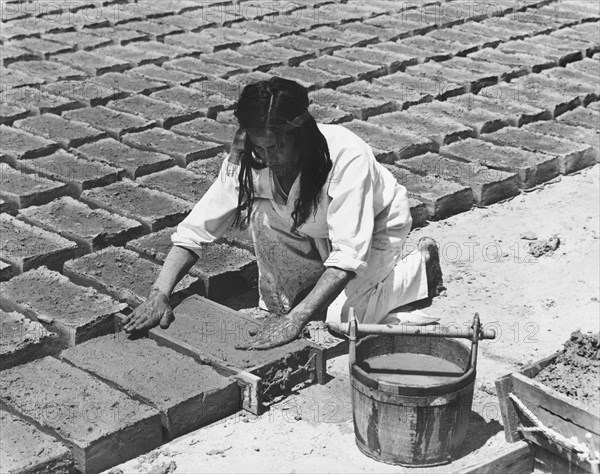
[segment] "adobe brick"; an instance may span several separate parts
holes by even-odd
[[[582,56],[581,52],[570,52],[551,46],[538,43],[533,43],[530,38],[524,40],[512,41],[500,45],[498,49],[503,52],[510,53],[524,53],[529,55],[533,55],[547,59],[557,65],[564,66],[568,63],[580,60]]]
[[[71,452],[67,446],[39,429],[35,426],[2,408],[0,412],[0,437],[3,441],[0,449],[3,471],[8,473],[43,472],[50,472],[58,474],[68,474],[74,470],[74,461]]]
[[[551,136],[570,141],[591,146],[596,152],[596,162],[600,161],[600,131],[598,127],[594,128],[588,128],[593,124],[588,122],[585,126],[572,125],[566,121],[561,121],[559,118],[559,121],[554,121],[540,122],[527,125],[524,129],[538,133]],[[597,114],[596,121],[600,118]]]
[[[309,107],[309,112],[315,119],[317,123],[336,124],[350,121],[353,119],[353,115],[349,112],[344,111],[333,107],[318,105],[320,104],[311,104]]]
[[[242,72],[239,67],[230,67],[220,64],[210,63],[194,58],[185,57],[168,61],[163,64],[166,69],[174,69],[196,75],[198,80],[210,78],[217,78],[219,77],[226,78],[233,74]]]
[[[347,128],[355,133],[371,146],[377,160],[381,162],[390,163],[398,159],[402,159],[418,155],[430,151],[434,151],[436,147],[435,143],[429,139],[412,133],[401,130],[392,130],[360,120],[354,120],[343,125]]]
[[[365,120],[369,117],[383,113],[390,112],[396,109],[396,105],[389,100],[373,99],[366,97],[358,97],[331,89],[318,89],[309,93],[310,102],[325,106],[334,106],[353,114],[357,118],[361,120]]]
[[[512,81],[509,86],[502,86],[510,89],[512,93],[511,99],[520,101],[529,105],[545,109],[554,117],[558,117],[559,115],[575,108],[581,104],[581,100],[579,96],[579,90],[575,89],[568,93],[564,93],[560,89],[560,85],[555,81],[551,81],[541,74],[532,74]],[[507,93],[510,97],[511,92]]]
[[[165,193],[140,186],[130,181],[121,181],[102,188],[96,188],[84,191],[80,199],[93,207],[99,207],[135,220],[142,223],[147,230],[151,232],[179,223],[191,211],[191,203]]]
[[[385,165],[387,169],[391,172],[399,183],[406,188],[409,196],[417,199],[425,204],[429,219],[434,220],[443,219],[452,215],[467,211],[473,206],[473,194],[471,188],[433,176],[427,175],[420,175],[394,165]]]
[[[258,275],[256,260],[253,254],[242,248],[232,246],[226,243],[212,243],[204,246],[202,256],[190,270],[189,275],[196,277],[203,282],[204,288],[203,295],[213,300],[220,300],[241,294],[256,285]],[[168,228],[129,242],[126,247],[139,253],[154,261],[162,264],[172,246],[171,239],[174,229]]]
[[[597,111],[595,112],[600,112],[600,102],[593,102],[587,105],[587,109]]]
[[[486,48],[475,53],[469,54],[470,59],[505,65],[510,68],[510,72],[503,74],[503,79],[511,79],[534,72],[536,73],[549,68],[555,67],[556,63],[555,59],[548,59],[541,55],[533,55],[517,52],[508,52],[490,48]]]
[[[62,359],[79,368],[117,387],[135,399],[141,400],[159,411],[163,427],[166,431],[167,438],[172,439],[230,415],[240,409],[240,398],[237,383],[219,374],[208,365],[202,365],[189,356],[180,354],[149,339],[129,339],[123,333],[101,337],[64,351],[61,355]],[[142,361],[154,361],[146,367]]]
[[[213,118],[217,115],[218,111],[233,107],[233,102],[222,95],[216,94],[209,88],[203,87],[204,81],[193,84],[191,88],[180,86],[176,86],[153,93],[150,97],[170,104],[174,104],[195,115],[202,115]]]
[[[92,107],[78,109],[64,113],[62,116],[68,119],[87,123],[96,129],[103,130],[111,137],[118,140],[125,134],[143,131],[154,126],[157,122],[139,116],[122,112],[118,112],[102,106]]]
[[[231,75],[239,73],[255,71],[266,71],[273,67],[281,65],[283,61],[269,58],[258,58],[260,57],[245,54],[241,54],[236,51],[228,50],[222,50],[218,52],[202,55],[202,61],[232,68],[235,68],[235,71],[231,71],[227,74]]]
[[[333,40],[329,41],[322,40],[295,35],[290,35],[270,41],[268,43],[278,47],[291,49],[319,56],[323,54],[329,54],[344,47],[345,46]]]
[[[78,51],[76,52],[56,55],[53,59],[79,70],[83,71],[89,75],[94,76],[98,76],[110,72],[122,72],[130,68],[129,63],[113,58],[107,56],[86,51]]]
[[[402,39],[426,33],[433,30],[436,27],[419,21],[412,21],[403,17],[402,13],[394,13],[396,14],[382,15],[365,20],[365,24],[393,30],[396,34],[396,39]]]
[[[18,106],[5,103],[0,103],[0,124],[7,125],[11,125],[15,121],[26,117],[30,112],[26,109]]]
[[[449,89],[451,92],[451,96],[459,95],[471,91],[476,94],[483,86],[496,83],[498,79],[496,71],[484,73],[476,71],[471,68],[452,68],[445,65],[450,61],[446,61],[442,63],[429,62],[406,68],[405,73],[414,77],[416,81],[424,80],[427,81],[432,81],[437,84],[438,89],[442,90]],[[437,97],[441,99],[449,97],[448,93],[442,96]],[[454,84],[448,86],[449,83]]]
[[[110,101],[107,105],[111,109],[139,115],[149,120],[155,120],[159,126],[167,128],[178,123],[190,120],[200,115],[200,111],[192,111],[183,107],[139,94],[135,94],[127,98],[114,101]]]
[[[586,142],[568,140],[563,137],[558,137],[547,134],[535,133],[531,127],[519,128],[521,129],[507,128],[494,133],[485,135],[483,138],[497,144],[511,146],[537,153],[545,153],[558,158],[560,174],[564,174],[571,173],[591,165],[595,163],[597,156],[597,147]],[[592,142],[598,141],[589,136]]]
[[[535,14],[539,19],[539,21],[544,21],[549,18],[555,21],[559,21],[564,25],[571,25],[580,23],[582,20],[586,19],[593,18],[589,11],[573,9],[574,8],[565,8],[560,4],[555,4],[553,5],[546,5],[537,9]]]
[[[153,41],[163,41],[168,36],[183,33],[182,29],[173,25],[151,21],[136,21],[123,24],[116,28],[117,29],[133,30],[144,33]]]
[[[485,20],[480,23],[485,24],[490,23],[495,28],[504,30],[512,34],[511,39],[521,39],[536,35],[546,37],[548,33],[552,31],[555,27],[548,22],[534,22],[520,21],[522,16],[516,15],[513,16],[496,18]]]
[[[248,55],[268,60],[277,62],[279,65],[296,66],[304,61],[315,57],[315,54],[311,52],[302,52],[292,49],[274,46],[269,43],[264,43],[240,47],[237,52],[244,55]]]
[[[412,223],[411,230],[417,228],[423,227],[427,225],[428,219],[428,214],[427,207],[425,203],[417,199],[409,197],[408,199],[409,201],[410,211],[413,222]]]
[[[101,162],[115,167],[124,170],[124,173],[119,173],[119,177],[124,175],[132,179],[173,166],[175,160],[164,154],[132,148],[111,138],[107,138],[94,143],[87,144],[71,151],[88,160]]]
[[[380,40],[376,36],[370,33],[363,33],[355,31],[347,31],[342,35],[340,35],[338,30],[329,26],[321,26],[299,34],[299,36],[322,41],[331,41],[334,43],[340,43],[344,46],[349,47],[355,47],[364,46],[368,44],[377,42]]]
[[[165,15],[164,6],[160,17],[157,21],[160,23],[174,26],[186,32],[186,33],[198,31],[215,25],[215,23],[208,20],[205,15],[197,11],[189,12],[182,14],[169,14]],[[202,8],[202,4],[196,4],[198,7]]]
[[[23,49],[22,47],[17,47],[11,44],[4,44],[2,52],[2,65],[5,66],[19,61],[23,61],[34,60],[40,58],[35,53],[27,49]],[[26,40],[22,40],[17,44],[21,45],[21,42]]]
[[[139,149],[167,154],[174,158],[179,166],[185,167],[192,161],[213,156],[223,150],[223,145],[208,141],[201,141],[165,130],[157,128],[153,128],[143,132],[128,134],[123,137],[123,142]]]
[[[165,83],[171,85],[183,85],[185,86],[202,79],[194,75],[173,69],[167,69],[153,65],[146,65],[130,70],[129,73],[133,76],[144,78],[159,83]]]
[[[390,41],[367,46],[369,47],[378,50],[391,52],[415,59],[417,63],[420,63],[430,61],[444,61],[450,58],[450,54],[437,51],[428,51],[414,45],[408,45],[404,44],[404,40],[394,42]]]
[[[396,112],[379,115],[369,119],[369,122],[392,129],[399,129],[426,137],[436,143],[438,147],[444,144],[448,144],[454,141],[474,136],[472,128],[454,121],[446,117],[424,119],[416,114],[411,114],[409,110],[405,112]]]
[[[85,73],[61,63],[53,61],[36,60],[34,61],[27,61],[14,63],[7,66],[7,69],[12,69],[20,73],[38,78],[48,82],[52,82],[60,80],[79,80],[87,78]]]
[[[101,36],[98,34],[91,34],[79,31],[67,32],[50,34],[45,37],[49,40],[68,45],[76,45],[76,48],[82,50],[91,51],[97,48],[111,44],[113,41],[110,36]]]
[[[455,26],[451,29],[462,32],[481,35],[492,40],[496,41],[498,40],[503,42],[515,39],[523,39],[527,35],[520,35],[512,31],[501,28],[494,27],[495,17],[492,21],[470,22]]]
[[[64,197],[42,206],[31,207],[20,212],[19,216],[28,223],[58,234],[68,239],[77,242],[86,252],[92,252],[111,245],[124,245],[127,241],[140,236],[144,231],[143,226],[138,222],[119,215],[112,214],[102,209],[92,209],[81,202],[69,197]]]
[[[600,89],[597,83],[598,76],[593,76],[582,71],[576,71],[565,68],[553,68],[534,77],[544,86],[549,87],[571,97],[580,97],[581,103],[585,105],[589,103],[600,99]]]
[[[558,117],[558,122],[563,122],[570,125],[600,130],[600,113],[589,107],[587,108],[580,107],[572,111],[566,113]]]
[[[586,58],[580,61],[573,62],[567,65],[567,69],[576,71],[580,72],[596,77],[600,76],[600,64],[598,60],[590,59],[591,58]]]
[[[529,40],[534,44],[542,44],[554,47],[557,49],[572,53],[580,52],[583,57],[595,50],[594,47],[588,42],[580,40],[582,39],[569,39],[565,37],[560,37],[553,34],[549,35],[537,36]]]
[[[458,43],[462,44],[461,49],[467,54],[475,51],[479,49],[491,47],[494,48],[501,44],[501,40],[492,38],[478,34],[461,31],[453,27],[454,28],[445,28],[433,31],[427,34],[427,36],[441,41]]]
[[[245,30],[269,35],[274,40],[278,39],[291,38],[296,36],[291,34],[304,30],[301,26],[295,25],[293,21],[286,22],[284,21],[277,21],[278,16],[270,16],[272,17],[267,17],[261,20],[248,20],[239,24],[239,27]],[[271,45],[271,40],[269,42]]]
[[[31,75],[7,68],[3,68],[2,73],[2,88],[1,90],[3,95],[2,102],[4,102],[4,95],[8,93],[12,89],[25,86],[37,86],[44,84],[45,80],[32,76]]]
[[[434,153],[426,153],[426,154],[404,160],[399,160],[394,164],[418,174],[439,177],[448,181],[454,181],[472,189],[474,203],[481,206],[485,206],[503,200],[519,193],[517,174],[492,169],[476,163],[467,163],[450,159]]]
[[[222,152],[217,155],[217,156],[196,161],[189,164],[186,169],[193,172],[201,177],[203,181],[210,183],[214,182],[219,176],[226,153]]]
[[[407,105],[418,104],[424,102],[429,102],[434,99],[444,100],[454,96],[463,94],[465,91],[465,84],[460,84],[435,77],[424,77],[404,72],[396,72],[396,73],[374,79],[372,83],[399,90],[401,95],[398,101]]]
[[[94,28],[89,30],[89,33],[103,37],[111,38],[115,44],[126,45],[135,42],[145,41],[149,40],[150,36],[149,34],[138,31],[131,30],[120,28],[108,27],[110,28]]]
[[[585,38],[593,37],[597,32],[597,16],[594,22],[582,25],[576,25],[569,28],[562,28],[552,32],[550,36],[553,43],[555,40],[564,41],[564,46],[573,49],[578,49],[582,52],[583,56],[591,56],[600,51],[600,42],[596,40],[587,42]]]
[[[0,149],[1,153],[11,159],[13,163],[19,160],[32,158],[49,154],[58,149],[58,144],[56,143],[4,125],[0,125]]]
[[[68,191],[67,185],[63,183],[47,179],[36,174],[32,174],[24,172],[17,162],[17,169],[11,167],[5,163],[0,163],[0,179],[2,186],[0,192],[0,196],[14,209],[21,209],[30,206],[44,204],[58,197],[66,195]]]
[[[429,35],[423,36],[416,36],[408,38],[402,40],[402,45],[415,48],[422,49],[425,57],[435,61],[442,61],[453,58],[451,57],[465,55],[473,49],[460,43],[443,41],[435,39]]]
[[[196,173],[177,167],[173,167],[162,171],[145,176],[137,181],[139,184],[171,194],[192,203],[196,203],[206,192],[214,180],[205,180]]]
[[[160,273],[161,267],[147,259],[143,258],[136,252],[120,247],[110,247],[67,262],[64,267],[64,274],[77,284],[91,287],[129,305],[133,309],[145,300],[154,282]],[[190,294],[195,293],[199,290],[197,278],[187,275],[176,285],[171,297],[171,303],[174,304]]]
[[[44,114],[39,116],[26,118],[15,122],[14,126],[21,129],[58,143],[64,148],[77,147],[87,143],[93,142],[106,137],[106,132],[96,129],[84,123],[65,119],[54,114]]]
[[[104,86],[115,91],[131,94],[149,94],[167,87],[164,83],[146,78],[131,71],[126,72],[128,73],[108,73],[98,77],[93,78],[92,82],[103,85]],[[143,68],[135,68],[136,72],[137,71]],[[142,66],[145,67],[154,67],[152,66]]]
[[[77,244],[58,235],[30,225],[7,214],[0,214],[0,226],[2,233],[2,239],[0,243],[0,255],[3,260],[13,266],[15,274],[19,274],[40,266],[44,265],[50,268],[60,270],[64,261],[78,254]],[[3,283],[3,293],[6,287]]]
[[[271,69],[270,74],[295,81],[310,90],[317,88],[331,87],[335,87],[352,82],[352,78],[348,75],[333,74],[326,71],[310,68],[304,65],[295,67],[283,66]]]
[[[336,27],[342,32],[348,32],[361,34],[367,36],[375,36],[381,41],[394,41],[403,37],[403,33],[393,29],[388,29],[366,23],[363,21],[352,21],[354,22],[345,23]]]
[[[207,141],[222,144],[227,152],[228,151],[238,126],[224,124],[220,123],[213,119],[201,117],[175,126],[170,129],[174,132],[183,135],[189,136],[202,141]]]
[[[210,44],[214,47],[223,49],[222,47],[228,48],[251,44],[268,40],[270,36],[257,32],[245,31],[237,28],[219,27],[202,30],[199,34],[205,38],[208,44]],[[232,46],[225,46],[227,45],[234,45]]]
[[[3,22],[3,27],[0,33],[0,38],[4,41],[13,40],[17,40],[33,36],[37,33],[27,28],[22,24],[16,21],[11,22]]]
[[[95,51],[99,54],[104,54],[124,62],[128,63],[131,68],[148,64],[154,64],[159,65],[168,60],[169,57],[155,51],[140,48],[134,43],[126,46],[116,45],[103,47]]]
[[[14,267],[10,264],[0,260],[0,281],[6,281],[13,277],[15,275],[15,271]]]
[[[444,147],[440,150],[441,154],[450,158],[480,164],[493,169],[517,174],[520,188],[527,189],[554,178],[559,175],[559,161],[557,157],[543,153],[535,153],[509,146],[500,146],[487,141],[476,139],[468,139],[456,142]]]
[[[42,86],[32,87],[22,87],[9,90],[4,93],[2,97],[3,102],[21,107],[31,112],[31,115],[38,114],[49,113],[60,114],[65,111],[81,107],[82,105],[76,100],[70,98],[58,96],[52,93],[52,85],[46,86]]]
[[[206,54],[223,49],[240,47],[240,43],[237,41],[230,41],[222,39],[220,41],[216,41],[205,33],[201,32],[198,33],[192,32],[168,36],[164,40],[165,44],[186,49],[194,55],[197,55],[202,53]]]
[[[20,47],[32,52],[39,59],[49,59],[51,55],[72,52],[78,49],[72,45],[63,44],[39,38],[27,38],[22,40],[18,43]]]
[[[370,64],[385,65],[385,73],[390,74],[398,71],[406,66],[415,65],[417,62],[416,58],[391,51],[378,50],[372,45],[368,48],[347,48],[334,52],[334,56],[338,56],[349,61],[355,61]]]
[[[79,9],[72,14],[64,24],[64,27],[60,28],[61,31],[74,29],[78,30],[102,28],[112,26],[109,18],[114,18],[114,16],[101,11],[102,7],[98,4],[93,6]],[[55,22],[55,24],[59,24],[62,22]]]
[[[76,101],[80,107],[94,107],[98,105],[105,105],[108,101],[118,99],[126,96],[129,92],[95,81],[96,77],[82,81],[60,81],[45,86],[45,90],[52,94]]]
[[[145,53],[155,53],[167,58],[168,59],[175,59],[180,57],[189,56],[190,52],[183,48],[181,48],[171,45],[166,44],[162,42],[154,41],[145,41],[134,44],[135,48]]]
[[[0,398],[7,407],[20,413],[37,425],[70,445],[77,470],[89,474],[95,474],[155,448],[161,444],[161,426],[159,413],[155,409],[138,402],[91,375],[66,363],[50,357],[4,371],[0,386]]]
[[[244,228],[230,227],[223,236],[218,239],[215,243],[223,243],[246,250],[253,255],[255,253],[254,244],[252,237],[248,228]]]

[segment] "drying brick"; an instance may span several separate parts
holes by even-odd
[[[441,154],[451,158],[468,162],[481,164],[490,168],[517,174],[519,178],[519,187],[527,189],[554,178],[559,175],[559,161],[557,157],[541,153],[534,153],[509,146],[499,146],[484,140],[472,139],[466,139],[444,147],[440,150]]]
[[[202,181],[206,183],[211,183],[215,181],[220,174],[223,162],[227,154],[223,152],[217,155],[217,156],[196,161],[189,164],[186,169],[192,171],[196,174],[201,176]]]
[[[144,301],[161,270],[160,266],[142,257],[138,253],[119,247],[109,247],[104,249],[67,262],[64,267],[64,272],[70,279],[79,284],[91,287],[116,299],[127,303],[132,309]],[[176,303],[189,294],[197,293],[200,288],[196,278],[186,274],[175,288],[171,296],[171,303]]]
[[[10,125],[16,120],[21,119],[25,117],[29,114],[28,110],[18,106],[5,103],[0,103],[0,124]]]
[[[158,345],[155,341],[148,339],[128,339],[123,333],[101,337],[64,351],[61,358],[77,367],[114,385],[135,399],[142,401],[158,410],[168,439],[172,439],[230,415],[240,408],[239,390],[236,382],[218,374],[209,366],[200,364],[190,357]]]
[[[228,151],[238,126],[224,124],[208,118],[202,117],[172,127],[170,131],[183,135],[189,136],[202,141],[208,141],[224,145],[226,151]]]
[[[94,143],[88,144],[72,150],[75,153],[89,160],[105,163],[123,170],[126,176],[132,179],[173,166],[174,162],[169,156],[163,154],[132,148],[111,138],[107,138]]]
[[[273,46],[286,48],[308,53],[319,56],[323,54],[330,54],[334,51],[343,48],[342,43],[337,43],[335,39],[328,41],[324,41],[313,38],[307,38],[302,36],[292,35],[288,35],[268,42]]]
[[[2,101],[14,105],[27,109],[32,115],[37,114],[49,113],[60,114],[65,111],[81,107],[80,102],[70,97],[62,97],[53,93],[54,84],[49,86],[27,87],[22,87],[9,90],[2,96]]]
[[[338,29],[327,26],[321,26],[300,34],[299,36],[322,41],[331,41],[334,43],[340,43],[346,47],[357,47],[366,45],[372,43],[376,43],[379,39],[374,35],[370,33],[365,34],[355,31],[347,31],[341,36]]]
[[[309,98],[311,102],[323,106],[330,106],[337,107],[352,114],[358,119],[365,120],[372,116],[388,112],[394,111],[396,107],[394,103],[389,100],[374,99],[348,94],[331,89],[318,89],[309,93]]]
[[[162,192],[140,186],[127,180],[112,184],[103,188],[96,188],[84,191],[81,196],[81,200],[89,204],[93,207],[100,207],[138,221],[142,223],[146,230],[153,232],[165,227],[177,224],[186,216],[192,206],[189,202]]]
[[[241,54],[236,51],[228,50],[223,50],[218,52],[202,55],[202,61],[215,64],[219,66],[224,66],[232,68],[235,68],[235,71],[230,71],[229,75],[246,72],[257,71],[266,71],[273,67],[281,65],[282,61]]]
[[[454,141],[466,138],[473,136],[473,130],[469,127],[454,121],[447,117],[433,118],[426,120],[419,116],[408,112],[396,112],[385,114],[370,118],[369,122],[395,130],[399,129],[408,132],[428,138],[437,144],[438,147],[444,144],[448,144]]]
[[[25,61],[38,59],[40,55],[37,55],[33,52],[27,49],[23,49],[22,47],[16,47],[11,44],[5,45],[4,43],[2,51],[2,62],[4,66],[20,61]],[[25,39],[18,42],[19,46],[22,46],[23,41],[28,41]]]
[[[394,165],[385,165],[388,170],[393,174],[399,184],[405,187],[409,196],[417,199],[425,204],[427,209],[428,217],[433,220],[443,219],[452,215],[467,211],[472,208],[473,202],[473,194],[471,188],[430,175],[419,175],[408,170]]]
[[[153,93],[151,97],[162,101],[166,103],[175,104],[180,107],[195,115],[202,115],[214,118],[220,110],[233,107],[233,102],[222,95],[216,94],[209,88],[203,86],[204,81],[192,85],[193,89],[181,86],[177,86]]]
[[[302,62],[315,57],[315,54],[307,52],[301,52],[291,49],[274,46],[269,42],[269,43],[256,44],[242,47],[237,50],[238,53],[245,55],[253,56],[269,60],[276,61],[280,64],[291,66],[296,66]]]
[[[352,114],[348,112],[332,107],[328,106],[324,106],[317,104],[311,104],[309,107],[309,112],[315,119],[316,123],[335,124],[351,121],[354,118]]]
[[[600,74],[600,64],[598,60],[591,59],[586,57],[584,60],[571,63],[572,64],[567,65],[567,69],[581,72],[597,78]]]
[[[596,147],[580,140],[572,141],[546,134],[534,133],[531,128],[525,129],[521,128],[517,129],[511,127],[482,137],[492,142],[500,145],[517,147],[521,149],[540,154],[545,153],[558,159],[560,173],[563,174],[571,173],[591,165],[595,163],[597,154],[597,145]]]
[[[399,130],[393,130],[358,120],[354,120],[343,125],[348,129],[355,133],[371,146],[378,161],[390,163],[398,159],[404,159],[430,151],[434,151],[437,147],[433,141],[427,138],[412,133]]]
[[[77,51],[77,52],[58,55],[52,59],[81,70],[92,76],[98,76],[110,72],[122,72],[130,68],[129,63],[98,53],[98,54],[86,51]]]
[[[188,58],[187,57],[168,61],[163,64],[163,67],[167,69],[174,69],[196,75],[198,80],[212,78],[216,78],[220,77],[225,78],[240,71],[238,67],[228,67],[224,65],[219,65],[212,63],[208,63],[195,58]]]
[[[600,89],[597,84],[598,80],[598,76],[593,76],[581,71],[575,71],[564,68],[556,68],[542,73],[534,77],[542,87],[549,87],[569,97],[578,97],[582,104],[586,105],[591,102],[596,101],[600,98]]]
[[[405,33],[397,30],[382,28],[374,25],[368,24],[362,21],[355,21],[357,22],[345,23],[342,25],[338,26],[339,31],[344,33],[348,32],[354,34],[358,33],[367,36],[373,36],[377,37],[379,41],[394,41],[401,38]]]
[[[63,196],[68,193],[68,186],[64,183],[59,182],[47,179],[36,174],[25,173],[17,163],[17,169],[11,167],[5,163],[0,163],[0,180],[1,184],[0,195],[13,209],[21,209],[30,206],[44,204],[58,197]]]
[[[0,281],[6,281],[13,277],[15,273],[14,268],[12,265],[1,260],[0,261]]]
[[[497,49],[486,48],[475,53],[469,55],[470,59],[505,65],[510,68],[510,72],[505,73],[503,76],[504,79],[512,79],[533,72],[537,73],[545,69],[555,67],[556,63],[555,59],[549,59],[541,55],[531,55],[526,53],[501,51]]]
[[[113,87],[97,82],[97,78],[91,78],[84,81],[60,81],[45,86],[45,90],[49,93],[58,96],[75,101],[79,106],[86,107],[93,107],[99,105],[104,105],[109,101],[118,99],[127,96],[127,92],[119,89],[118,87]]]
[[[3,284],[3,291],[0,300],[0,306],[6,311],[18,311],[33,320],[43,323],[46,328],[59,335],[61,347],[73,346],[89,339],[114,332],[115,324],[115,315],[120,313],[127,306],[95,290],[77,285],[61,274],[42,267],[20,275]]]
[[[184,136],[166,130],[154,128],[146,131],[132,134],[126,134],[123,138],[123,142],[129,145],[145,150],[158,152],[170,155],[174,158],[179,165],[184,167],[192,161],[213,156],[223,150],[223,145],[213,142],[197,140],[193,138]]]
[[[44,80],[18,71],[6,68],[3,68],[2,71],[3,97],[2,102],[4,102],[4,98],[7,92],[8,92],[13,88],[17,88],[27,86],[35,87],[44,84]]]
[[[119,215],[112,214],[102,209],[91,209],[84,204],[70,197],[64,197],[42,206],[31,207],[20,212],[19,216],[31,224],[61,235],[66,238],[77,242],[88,253],[110,245],[124,245],[127,241],[140,236],[143,232],[143,226],[138,222]]]
[[[255,253],[254,244],[249,228],[229,227],[221,237],[215,243],[225,243],[245,250],[253,254]]]
[[[461,43],[442,41],[436,39],[429,35],[424,36],[415,36],[402,40],[401,44],[408,47],[417,48],[423,50],[423,57],[436,61],[445,61],[457,55],[463,55],[468,53],[471,48],[470,47],[466,47]]]
[[[118,27],[117,29],[135,30],[147,34],[149,38],[155,41],[163,41],[168,36],[184,32],[182,29],[172,25],[150,21],[136,21],[126,23]]]
[[[100,36],[98,33],[90,34],[83,32],[76,31],[74,32],[67,32],[50,34],[45,36],[48,40],[54,41],[68,45],[76,45],[77,49],[89,51],[112,43],[112,39],[108,36]]]
[[[36,78],[44,80],[46,82],[53,82],[61,80],[81,80],[86,78],[86,75],[82,72],[60,63],[53,61],[38,60],[40,61],[27,61],[14,63],[7,66],[7,69],[12,69],[27,76],[32,76]]]
[[[20,47],[30,51],[36,55],[38,59],[48,59],[51,55],[63,53],[69,53],[75,51],[76,47],[72,45],[62,44],[53,41],[49,41],[39,38],[27,38],[18,42]]]
[[[78,197],[84,189],[111,184],[125,175],[125,170],[121,168],[117,168],[98,162],[90,161],[76,157],[62,150],[59,150],[53,154],[38,158],[19,162],[19,168],[28,172],[37,174],[66,184],[68,189],[67,193],[73,196]]]
[[[75,147],[104,138],[106,133],[81,122],[68,120],[53,114],[44,114],[36,117],[31,117],[17,121],[14,125],[16,127],[58,143],[65,148]]]
[[[423,155],[404,160],[397,161],[396,165],[409,170],[416,174],[427,175],[441,178],[448,181],[454,181],[472,189],[474,202],[479,205],[484,206],[506,199],[519,193],[518,184],[518,178],[516,174],[494,169],[488,168],[477,163],[467,163],[450,159],[434,153],[428,153]]]
[[[111,137],[118,140],[126,133],[133,133],[145,130],[154,126],[156,121],[151,120],[135,115],[117,111],[101,106],[85,108],[67,112],[63,114],[64,118],[84,122],[89,124],[97,129],[106,131]]]
[[[496,38],[490,38],[486,36],[474,33],[461,32],[455,28],[443,28],[445,29],[435,30],[429,33],[428,36],[441,41],[458,43],[462,45],[462,50],[466,52],[467,54],[481,48],[496,47],[501,44],[501,40]]]
[[[182,85],[186,86],[201,79],[195,75],[172,69],[167,69],[153,65],[145,65],[128,71],[131,75],[135,74],[148,80],[156,81],[172,85]]]
[[[175,47],[177,46],[168,45],[162,42],[154,41],[145,41],[135,44],[135,48],[145,53],[151,53],[158,54],[167,59],[173,59],[190,55],[190,52],[183,48]],[[162,63],[162,59],[160,62]]]
[[[159,65],[168,60],[170,58],[165,55],[149,49],[142,49],[132,45],[120,46],[110,46],[101,48],[96,51],[99,54],[103,54],[119,60],[128,63],[130,67],[136,67],[148,64],[154,64]],[[144,43],[137,43],[140,45]]]
[[[302,65],[314,69],[322,70],[333,74],[350,77],[354,80],[369,79],[385,74],[387,72],[385,67],[380,64],[369,64],[355,60],[350,60],[339,57],[326,55],[312,60],[305,61]]]
[[[293,80],[310,90],[317,88],[328,87],[335,87],[352,82],[352,78],[347,75],[334,74],[327,71],[314,69],[302,65],[295,67],[284,66],[271,69],[269,73],[286,79]]]
[[[205,179],[196,173],[177,167],[173,167],[166,170],[147,175],[137,181],[138,183],[147,187],[159,190],[186,200],[192,203],[198,202],[212,184],[214,180],[209,180]]]
[[[334,52],[333,54],[347,60],[370,64],[384,65],[386,74],[391,74],[407,66],[415,65],[418,61],[414,57],[395,52],[375,49],[376,45],[368,48],[345,48]]]
[[[439,77],[430,78],[408,74],[404,72],[398,72],[391,75],[378,78],[374,80],[374,84],[378,84],[392,89],[396,89],[401,92],[402,101],[409,105],[430,101],[436,98],[443,100],[464,93],[465,89],[465,85],[445,80]]]
[[[31,320],[16,312],[12,312],[8,313],[0,310],[0,370],[4,370],[8,368],[28,362],[49,355],[56,355],[60,350],[59,341],[57,335],[46,330],[39,322]],[[7,467],[2,462],[3,470]]]
[[[173,104],[142,95],[136,94],[124,99],[109,102],[108,107],[116,110],[139,115],[149,120],[154,120],[162,127],[168,128],[178,123],[187,121],[199,116],[201,112],[192,110]]]
[[[74,468],[74,460],[68,447],[58,441],[53,437],[45,433],[32,424],[2,409],[0,411],[0,438],[2,442],[0,446],[0,462],[4,473],[39,473],[70,474]]]
[[[245,292],[255,284],[257,279],[257,270],[255,257],[248,251],[222,243],[211,243],[203,247],[202,256],[192,268],[189,274],[200,279],[204,284],[204,295],[213,300],[221,300]],[[139,238],[128,243],[127,247],[159,263],[163,263],[172,245],[171,239],[174,229],[164,229],[158,232]]]
[[[161,426],[159,412],[133,399],[83,371],[51,357],[46,358],[4,371],[0,384],[0,400],[11,410],[18,411],[43,429],[47,430],[70,445],[77,469],[86,474],[95,474],[155,448],[161,444]]]
[[[594,110],[590,108],[583,108],[581,107],[561,115],[558,119],[559,122],[563,122],[574,126],[594,129],[599,131],[600,127],[600,112]]]
[[[446,98],[465,93],[470,91],[474,93],[480,90],[483,86],[497,83],[498,79],[498,75],[497,71],[493,71],[483,72],[476,70],[472,67],[474,62],[467,67],[458,68],[454,67],[449,67],[449,60],[442,63],[435,63],[429,62],[406,68],[405,73],[414,77],[416,81],[422,80],[438,82],[437,86],[439,90],[450,90],[450,94],[446,93],[438,98]],[[481,61],[480,64],[486,64]]]
[[[115,44],[125,45],[134,42],[146,41],[149,40],[149,35],[145,33],[137,31],[110,27],[112,28],[95,28],[88,30],[93,34],[102,37],[110,37]]]
[[[91,81],[104,87],[111,90],[117,91],[122,94],[148,94],[167,87],[163,82],[155,81],[138,74],[129,71],[125,73],[108,73],[101,76],[92,78]],[[136,67],[136,71],[140,69]],[[143,66],[146,67],[153,67],[151,66]]]
[[[499,51],[507,53],[524,53],[528,55],[533,55],[544,58],[549,61],[557,65],[563,66],[568,63],[573,61],[577,61],[581,59],[581,52],[571,52],[556,48],[552,46],[541,44],[538,42],[532,43],[532,39],[528,38],[524,40],[512,41],[502,44],[498,47]]]

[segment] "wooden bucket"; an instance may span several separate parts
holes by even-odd
[[[476,371],[477,344],[472,345],[471,351],[463,344],[453,339],[406,336],[367,336],[356,345],[355,363],[351,367],[351,384],[355,437],[358,448],[366,455],[378,461],[396,465],[419,466],[432,466],[450,462],[452,454],[462,443],[467,432],[472,403]],[[436,383],[434,377],[431,384],[413,385],[378,380],[365,369],[364,361],[372,357],[395,353],[405,353],[431,355],[451,362],[465,371],[454,378]],[[393,372],[402,375],[402,368]]]

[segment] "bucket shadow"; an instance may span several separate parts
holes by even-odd
[[[503,430],[503,427],[498,420],[493,419],[488,422],[479,414],[471,410],[469,422],[469,427],[464,441],[461,446],[453,455],[453,460],[458,460],[479,449],[486,444],[488,440],[499,432]]]

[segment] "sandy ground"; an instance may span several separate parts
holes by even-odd
[[[115,468],[125,473],[289,472],[451,472],[486,459],[506,446],[494,386],[495,379],[526,364],[556,352],[574,329],[599,332],[600,247],[599,242],[599,164],[578,174],[565,177],[503,203],[476,209],[430,225],[411,234],[409,245],[425,234],[434,237],[440,245],[447,293],[422,310],[430,315],[441,317],[441,324],[469,326],[475,312],[479,312],[484,325],[497,331],[498,339],[481,343],[476,389],[467,440],[452,464],[427,470],[395,467],[379,463],[362,455],[355,446],[349,395],[348,356],[341,356],[327,362],[331,381],[324,385],[309,387],[291,395],[259,417],[240,413],[171,442],[154,451]],[[521,238],[525,233],[534,234],[540,241],[558,235],[561,244],[556,251],[535,258],[528,253],[529,240]]]

